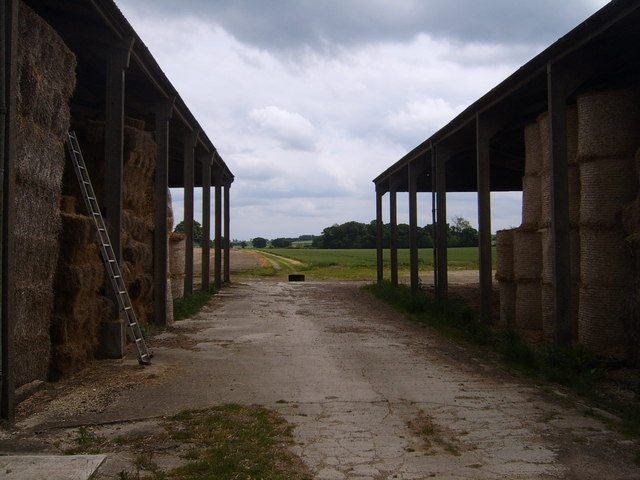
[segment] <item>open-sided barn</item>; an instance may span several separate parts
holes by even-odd
[[[640,257],[638,249],[640,206],[638,198],[640,150],[640,53],[636,47],[640,34],[640,3],[636,0],[614,0],[514,73],[375,179],[378,229],[378,280],[383,280],[382,243],[382,198],[389,193],[391,229],[391,280],[398,283],[398,268],[395,244],[397,192],[409,192],[411,237],[411,286],[419,288],[417,245],[417,192],[433,192],[436,215],[436,293],[442,298],[447,298],[446,192],[477,192],[480,245],[480,292],[483,314],[490,317],[492,297],[491,191],[523,191],[522,224],[517,228],[497,233],[497,271],[500,293],[500,322],[530,336],[562,343],[578,342],[598,353],[637,362],[640,339]]]
[[[0,135],[2,288],[1,317],[1,416],[11,418],[16,398],[33,381],[60,377],[81,369],[94,357],[119,358],[125,354],[126,331],[108,282],[95,238],[95,229],[85,207],[74,171],[64,151],[69,129],[76,131],[116,256],[140,323],[166,324],[172,319],[172,296],[193,292],[193,235],[194,187],[203,188],[203,271],[201,288],[209,289],[210,264],[209,237],[216,237],[214,279],[218,285],[229,278],[228,258],[229,218],[229,191],[233,176],[210,140],[129,23],[111,0],[6,0],[0,9],[2,34],[0,86]],[[171,237],[172,214],[169,188],[185,188],[185,237]],[[211,188],[215,189],[214,233],[210,223]]]

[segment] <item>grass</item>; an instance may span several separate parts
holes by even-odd
[[[395,286],[388,282],[368,285],[364,288],[378,298],[393,306],[411,319],[430,326],[443,336],[477,345],[484,345],[498,354],[505,365],[539,381],[556,383],[568,388],[578,395],[587,399],[592,403],[613,413],[623,420],[615,427],[630,438],[640,438],[640,385],[634,399],[623,399],[609,395],[604,388],[608,366],[604,359],[598,357],[583,346],[567,347],[545,344],[535,350],[531,347],[513,331],[493,329],[479,318],[477,314],[463,304],[437,301],[425,292],[412,294],[409,287],[401,285]]]
[[[291,441],[291,426],[274,412],[258,406],[243,406],[236,404],[227,404],[202,410],[187,410],[161,420],[162,429],[157,433],[140,437],[133,435],[120,436],[111,440],[90,433],[83,426],[78,429],[75,448],[66,453],[107,453],[117,451],[126,451],[135,455],[131,465],[133,473],[124,469],[119,475],[121,479],[176,480],[251,480],[255,479],[274,480],[311,480],[302,462],[286,448]],[[181,456],[182,464],[175,468],[164,470],[154,461],[154,456],[166,455],[167,450]]]
[[[274,275],[290,273],[304,273],[311,278],[323,279],[327,278],[371,280],[377,278],[376,249],[321,249],[299,248],[270,248],[255,250],[267,259],[275,261],[279,268],[265,267],[245,273],[251,275]],[[450,269],[478,269],[478,249],[474,247],[448,248],[448,264]],[[418,254],[419,268],[424,271],[433,270],[433,249],[419,249]],[[400,275],[408,275],[410,266],[409,249],[398,249],[398,266]],[[384,252],[384,267],[386,276],[390,276],[390,261],[388,248]],[[292,264],[285,259],[296,260],[304,265]]]
[[[174,300],[173,305],[174,321],[182,320],[190,317],[200,311],[204,305],[208,303],[217,292],[213,286],[211,286],[209,292],[204,292],[200,290],[194,291],[192,294],[185,297]]]

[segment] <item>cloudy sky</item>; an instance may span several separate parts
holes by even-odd
[[[371,180],[524,63],[608,2],[599,0],[288,0],[115,0],[210,137],[236,177],[231,190],[231,238],[242,239],[320,234],[324,227],[352,220],[369,223],[375,216],[374,186]],[[520,225],[520,193],[493,194],[493,230]],[[463,216],[476,225],[477,208],[474,194],[449,194],[448,217]],[[430,194],[419,195],[420,224],[430,221]],[[399,221],[407,222],[407,195],[399,196]],[[182,219],[182,193],[173,191],[176,219]],[[201,221],[199,205],[195,217]]]

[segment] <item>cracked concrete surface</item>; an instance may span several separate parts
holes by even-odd
[[[554,479],[640,479],[640,471],[634,462],[637,445],[608,430],[603,423],[555,395],[545,394],[535,385],[506,372],[474,353],[404,319],[401,315],[370,297],[353,282],[315,282],[293,283],[259,280],[249,280],[226,291],[199,315],[181,324],[198,343],[194,349],[157,346],[154,364],[146,372],[158,371],[161,380],[142,384],[123,392],[115,402],[99,413],[74,415],[70,423],[119,421],[171,413],[187,408],[201,408],[228,402],[263,405],[276,410],[294,425],[295,450],[318,479]],[[28,421],[43,424],[60,419],[53,408]]]

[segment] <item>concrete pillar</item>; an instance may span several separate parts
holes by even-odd
[[[409,201],[410,240],[410,283],[412,292],[417,292],[420,286],[419,277],[418,249],[417,218],[417,181],[420,174],[424,173],[424,169],[416,161],[410,163],[408,167]]]
[[[382,213],[383,209],[382,204],[382,198],[384,194],[380,185],[376,185],[376,247],[377,269],[377,282],[379,283],[383,282],[384,278],[383,237],[383,217]]]
[[[398,268],[397,235],[397,184],[391,177],[390,182],[390,188],[389,190],[390,200],[390,255],[391,281],[393,285],[398,285]]]
[[[551,224],[554,304],[553,309],[554,339],[557,344],[568,344],[572,337],[572,327],[570,251],[569,195],[568,190],[568,161],[566,119],[567,77],[563,69],[549,62],[547,66],[548,98],[549,124],[549,137],[551,157]]]
[[[231,244],[230,229],[230,191],[231,183],[227,182],[224,187],[224,267],[223,278],[225,283],[230,283],[231,280],[230,275],[230,248]]]
[[[216,169],[215,176],[215,231],[214,235],[215,247],[215,266],[214,270],[215,286],[219,290],[222,286],[222,222],[222,188],[223,182],[222,177],[224,172],[222,165]]]
[[[0,78],[0,128],[0,144],[2,159],[0,163],[0,274],[0,365],[2,374],[0,378],[0,417],[12,421],[15,416],[15,399],[13,333],[15,314],[15,306],[13,298],[14,284],[14,257],[9,253],[13,250],[15,225],[14,205],[15,179],[16,98],[17,70],[18,0],[5,0],[0,6],[0,37],[2,41],[0,45],[0,66],[2,70]]]
[[[131,37],[127,37],[111,47],[108,55],[106,77],[105,120],[105,141],[104,214],[109,236],[116,261],[122,265],[122,241],[123,175],[124,119],[125,109],[125,71],[129,66],[130,55],[135,39]],[[99,343],[97,354],[98,358],[121,358],[125,355],[126,327],[121,318],[116,294],[109,288],[109,297],[114,305],[113,320],[101,323],[99,335]]]
[[[444,147],[437,145],[435,149],[436,183],[436,197],[437,219],[435,243],[437,264],[437,275],[436,294],[437,298],[445,301],[448,297],[447,242],[447,220],[446,197],[446,164],[448,153]]]
[[[169,123],[176,98],[172,98],[157,105],[155,109],[155,139],[157,146],[154,185],[154,271],[153,275],[154,291],[154,324],[162,326],[167,325],[170,312],[167,312],[167,295],[172,295],[167,290],[168,266],[168,174],[169,152]]]
[[[481,315],[489,322],[492,315],[492,302],[493,294],[491,230],[491,196],[490,173],[490,138],[495,133],[489,121],[477,114],[476,119],[476,135],[477,175],[478,207],[479,241],[479,273],[481,304]]]
[[[201,279],[201,290],[208,293],[210,282],[210,259],[211,203],[211,166],[213,159],[213,154],[208,154],[200,156],[202,167],[202,213],[202,256]]]
[[[184,137],[184,149],[183,153],[184,163],[184,222],[185,244],[185,267],[184,290],[184,297],[193,294],[193,264],[194,254],[193,245],[194,239],[193,232],[194,210],[194,187],[195,165],[195,147],[199,131],[188,132]]]

